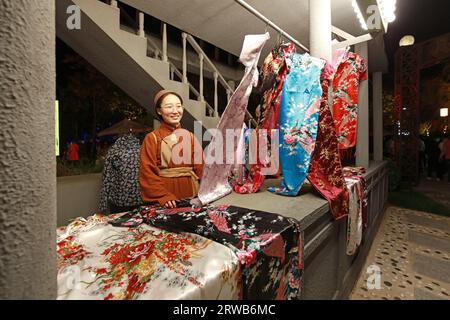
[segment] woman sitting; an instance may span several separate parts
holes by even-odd
[[[142,197],[144,202],[156,202],[167,208],[176,208],[176,200],[194,197],[198,194],[199,180],[202,176],[203,164],[203,153],[202,148],[192,133],[181,128],[180,124],[183,114],[183,100],[176,92],[168,90],[161,90],[154,97],[156,113],[161,122],[160,127],[146,135],[140,150],[140,174],[139,179]]]

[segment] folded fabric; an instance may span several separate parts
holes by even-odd
[[[362,167],[357,168],[345,167],[344,170],[346,175],[345,180],[349,195],[349,212],[347,224],[347,250],[346,248],[347,255],[354,255],[357,249],[361,243],[364,231],[367,229],[368,219],[368,206],[366,192],[366,182],[361,172],[364,171]]]
[[[107,216],[96,215],[86,218],[78,218],[67,226],[57,229],[57,260],[58,272],[57,276],[58,294],[57,299],[91,300],[96,299],[114,300],[211,299],[235,300],[242,298],[240,262],[232,250],[218,243],[192,233],[174,233],[165,231],[143,223],[135,228],[117,228],[107,223],[112,219],[116,219],[124,213]]]

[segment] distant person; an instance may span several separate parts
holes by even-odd
[[[392,159],[394,155],[394,145],[395,147],[394,141],[392,137],[393,136],[389,136],[387,140],[385,141],[384,146],[384,153],[386,157]]]
[[[427,162],[427,180],[431,180],[435,174],[436,178],[440,180],[441,178],[438,165],[439,163],[439,159],[441,151],[440,150],[438,144],[438,140],[440,139],[432,138],[427,140],[426,147],[425,152],[426,150]]]
[[[448,134],[447,134],[442,143],[441,156],[441,160],[444,162],[446,171],[447,173],[447,180],[450,184],[450,135]]]
[[[140,145],[139,139],[132,134],[127,134],[119,137],[109,149],[106,155],[102,179],[102,186],[100,194],[99,212],[107,213],[109,208],[109,213],[123,212],[132,210],[142,204],[142,199],[140,194],[139,181],[139,167]]]
[[[80,140],[78,144],[79,146],[79,150],[80,158],[84,159],[88,157],[88,150],[87,146],[86,141],[82,139],[83,140]]]
[[[425,161],[426,163],[425,155],[425,151],[426,147],[425,143],[422,138],[419,138],[418,141],[419,160],[419,174],[421,174],[425,172]]]

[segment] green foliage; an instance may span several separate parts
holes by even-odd
[[[77,54],[67,47],[59,47],[62,51],[57,56],[57,97],[60,107],[60,136],[61,158],[65,157],[68,142],[72,140],[78,141],[87,133],[92,139],[100,131],[126,118],[130,119],[152,126],[153,119],[149,113],[106,77]],[[85,173],[98,170],[85,165],[78,168],[60,168],[60,173],[65,175],[85,170]],[[95,145],[91,144],[90,150],[85,154],[89,162],[94,162]]]
[[[74,163],[69,162],[69,161],[58,158],[57,161],[57,177],[66,176],[79,175],[97,173],[101,173],[103,170],[103,163],[97,161],[93,162],[87,158],[83,158],[78,161]]]
[[[398,189],[399,186],[401,181],[401,177],[400,170],[395,163],[395,162],[390,159],[387,158],[383,159],[388,161],[388,175],[389,187],[389,191],[393,191]]]

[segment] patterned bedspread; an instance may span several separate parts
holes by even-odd
[[[242,296],[241,289],[241,274],[238,258],[232,250],[223,245],[192,233],[175,233],[161,230],[144,223],[134,228],[125,228],[115,227],[108,223],[112,219],[117,219],[120,215],[107,216],[93,215],[86,219],[78,218],[66,227],[59,228],[57,234],[58,270],[58,299],[238,299]]]
[[[173,209],[168,209],[156,206],[143,207],[129,212],[121,217],[110,222],[114,226],[131,227],[137,227],[145,224],[173,232],[190,232],[204,237],[224,245],[232,250],[238,258],[240,263],[242,283],[242,299],[279,299],[283,300],[298,299],[301,292],[303,269],[303,242],[299,224],[295,219],[287,218],[277,214],[227,205],[220,205],[212,206],[208,205],[201,207],[180,207]]]
[[[154,206],[144,207],[128,212],[111,216],[93,215],[86,219],[78,218],[67,226],[58,230],[58,299],[259,299],[299,299],[301,290],[303,270],[302,251],[303,243],[299,225],[295,220],[271,213],[224,205],[199,207],[184,207],[169,209]]]

